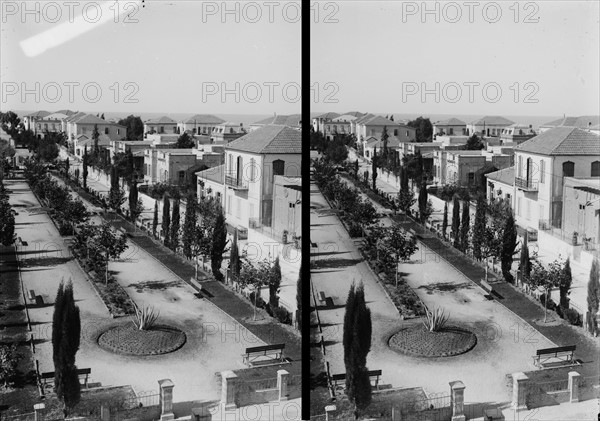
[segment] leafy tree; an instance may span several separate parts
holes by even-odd
[[[152,228],[153,236],[156,236],[156,232],[158,224],[158,202],[159,201],[155,200],[154,213],[153,217],[153,221]]]
[[[84,147],[83,164],[83,170],[82,181],[84,190],[87,190],[87,181],[88,173],[89,157],[87,151],[87,146]]]
[[[180,203],[179,199],[175,199],[172,211],[171,226],[170,240],[170,248],[175,252],[179,246],[179,241],[180,219]]]
[[[425,223],[431,214],[433,210],[431,201],[428,199],[428,195],[426,183],[422,183],[419,192],[418,200],[419,214],[419,218],[421,223]]]
[[[482,243],[484,240],[487,223],[487,213],[486,206],[487,202],[484,196],[480,195],[477,200],[474,224],[473,225],[473,234],[472,245],[473,255],[476,260],[481,261],[482,257],[481,249]]]
[[[561,278],[561,282],[559,286],[560,300],[560,306],[564,309],[569,309],[569,298],[572,281],[572,274],[570,264],[570,258],[567,258],[563,270],[563,277]]]
[[[282,278],[281,269],[279,261],[279,257],[278,255],[270,271],[269,282],[269,304],[272,310],[279,307],[279,295],[281,283]]]
[[[99,140],[100,134],[98,130],[97,124],[95,124],[92,132],[93,148],[93,155],[95,159],[97,159],[100,151],[99,148]]]
[[[297,306],[296,319],[297,327],[299,331],[302,331],[302,263],[300,266],[299,274],[296,287],[296,302]]]
[[[69,179],[69,175],[70,165],[69,158],[66,158],[65,163],[65,177],[68,181]]]
[[[453,200],[453,209],[452,220],[451,231],[454,241],[454,247],[459,248],[460,246],[460,233],[459,235],[460,227],[460,203],[458,197],[459,196],[455,196]]]
[[[131,220],[135,223],[135,221],[141,212],[141,209],[138,213],[137,204],[139,197],[137,183],[135,182],[131,185],[128,198],[129,204],[130,216]]]
[[[470,205],[469,201],[464,201],[463,204],[461,223],[460,232],[460,244],[459,251],[466,252],[469,246],[470,217],[470,213],[469,209]]]
[[[419,150],[414,154],[410,154],[403,156],[402,160],[405,171],[407,179],[404,183],[408,183],[408,180],[412,180],[420,185],[423,179],[423,170],[424,172],[422,156]]]
[[[18,136],[19,130],[20,124],[21,126],[21,121],[17,114],[12,111],[9,111],[5,113],[0,112],[0,127],[10,136],[15,140]]]
[[[125,235],[117,235],[108,223],[104,223],[101,225],[96,227],[93,237],[91,241],[92,246],[98,254],[102,255],[105,263],[105,282],[108,286],[108,266],[109,260],[118,258],[128,247]]]
[[[510,271],[513,263],[513,257],[517,244],[517,235],[514,218],[510,211],[504,225],[502,240],[501,259],[501,269],[505,280],[510,283],[514,283],[514,278]]]
[[[182,133],[177,140],[176,144],[176,148],[185,149],[187,149],[194,148],[195,144],[193,139],[191,135],[186,132]]]
[[[467,142],[464,147],[465,150],[481,150],[485,147],[483,143],[479,137],[475,134],[474,134],[468,138]]]
[[[387,126],[384,126],[382,132],[381,138],[383,145],[382,153],[382,157],[384,162],[387,161],[388,157],[388,143],[389,135],[387,130]]]
[[[16,344],[13,343],[12,345],[0,345],[0,380],[4,385],[5,388],[15,381],[18,371],[18,364],[22,357],[19,355]]]
[[[197,202],[195,197],[193,193],[189,193],[187,197],[186,204],[186,210],[183,228],[182,231],[182,250],[184,255],[190,260],[192,256],[192,245],[194,240],[195,232],[197,221]]]
[[[348,156],[348,151],[346,146],[340,136],[336,135],[331,142],[325,142],[324,152],[326,159],[330,160],[336,164],[340,164],[346,160]]]
[[[8,200],[8,198],[2,198],[0,201],[0,243],[4,246],[9,246],[13,244],[15,240],[15,220],[13,212]]]
[[[345,309],[343,332],[344,360],[346,371],[346,393],[349,399],[355,406],[355,411],[363,410],[369,405],[371,398],[371,389],[370,382],[364,382],[364,374],[366,370],[366,361],[371,345],[372,328],[371,315],[370,311],[366,305],[364,294],[364,287],[361,281],[357,287],[352,283],[349,291]]]
[[[393,223],[390,227],[386,229],[382,237],[381,236],[382,241],[378,242],[381,246],[385,248],[394,261],[395,272],[396,276],[396,287],[398,284],[398,266],[400,262],[408,260],[416,251],[418,248],[416,238],[405,231],[399,223]]]
[[[241,262],[238,247],[238,237],[237,230],[235,230],[231,247],[230,254],[230,272],[232,281],[236,281],[237,283],[241,268]]]
[[[143,123],[142,119],[138,116],[130,115],[124,119],[119,120],[118,124],[126,127],[126,132],[127,140],[143,140]]]
[[[553,289],[557,288],[561,284],[563,276],[563,269],[561,263],[555,260],[555,261],[549,264],[547,270],[543,265],[536,261],[533,265],[532,272],[529,278],[530,285],[534,288],[542,288],[544,292],[544,324],[547,320],[547,310],[548,302],[550,299],[550,294]]]
[[[596,319],[600,304],[600,266],[597,258],[595,258],[592,263],[587,288],[587,308],[588,306],[587,323],[588,331],[596,336],[598,332],[598,327]]]
[[[433,137],[433,126],[429,118],[424,118],[421,116],[416,119],[408,122],[406,125],[416,129],[416,142],[431,142]]]
[[[63,401],[65,415],[80,401],[80,386],[75,363],[76,355],[80,345],[81,327],[79,309],[74,300],[72,282],[68,282],[66,287],[61,280],[55,301],[52,328],[52,337],[53,359],[55,372],[54,385],[57,396]]]
[[[227,234],[223,212],[221,210],[216,219],[213,231],[212,239],[211,262],[211,266],[213,274],[218,281],[223,282],[223,276],[220,270],[223,259],[223,254],[225,251],[228,240],[227,239]]]
[[[171,229],[170,227],[171,223],[170,206],[170,200],[166,193],[163,197],[163,202],[162,221],[161,228],[163,233],[164,239],[164,244],[166,247],[170,247],[170,233]]]
[[[448,203],[446,202],[445,201],[443,218],[442,229],[442,234],[444,239],[446,239],[447,235],[448,221]]]
[[[254,311],[253,320],[256,320],[256,306],[257,308],[261,288],[268,282],[270,275],[271,268],[266,259],[254,265],[246,259],[242,262],[238,281],[242,289],[251,286],[254,290],[252,294],[253,296]]]

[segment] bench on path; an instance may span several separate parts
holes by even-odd
[[[560,366],[567,365],[575,365],[580,364],[574,360],[574,352],[576,348],[575,344],[570,346],[559,347],[542,349],[536,350],[536,356],[533,357],[534,365],[540,368],[545,368],[545,366],[556,365]]]
[[[484,410],[484,421],[497,421],[504,420],[504,417],[502,412],[499,407],[494,409],[488,409]]]
[[[29,300],[34,301],[36,300],[36,297],[35,292],[32,288],[30,291],[29,289],[29,294],[28,296]]]
[[[318,294],[318,298],[320,302],[325,302],[327,298],[324,293],[325,292],[321,291]]]
[[[492,300],[494,297],[494,295],[493,295],[495,292],[492,286],[484,280],[482,280],[480,286],[485,290],[487,294],[485,296],[488,300]]]
[[[250,366],[257,362],[258,357],[267,357],[273,361],[283,362],[283,351],[285,347],[285,344],[274,344],[272,345],[267,345],[255,347],[246,348],[245,352],[246,353],[242,354],[244,363]]]
[[[382,374],[382,370],[372,370],[368,371],[369,379],[371,383],[372,387],[373,387],[379,390],[379,384],[380,378]],[[340,385],[345,385],[346,373],[340,374],[335,374],[331,376],[331,380],[333,384],[336,388]]]
[[[83,379],[83,386],[87,388],[88,386],[89,375],[91,374],[91,368],[85,368],[83,369],[77,369],[77,374],[81,382]],[[44,387],[48,384],[53,385],[54,383],[55,372],[46,372],[40,374],[39,377]]]

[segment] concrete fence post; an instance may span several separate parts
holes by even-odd
[[[175,417],[173,411],[173,393],[174,383],[169,379],[162,379],[164,380],[159,380],[160,394],[159,393],[161,413],[160,421],[166,421],[173,420]]]
[[[237,375],[233,371],[229,370],[221,372],[222,381],[221,400],[221,404],[224,405],[225,410],[234,409],[238,407],[235,401],[236,391]]]
[[[529,377],[522,372],[513,373],[513,393],[512,404],[515,410],[519,411],[527,409],[527,405],[526,403],[527,397],[527,393]]]
[[[34,405],[35,421],[42,421],[44,418],[45,403],[39,403]]]
[[[579,402],[579,395],[580,375],[578,372],[572,371],[568,373],[568,384],[570,399],[570,403]]]
[[[465,421],[466,417],[464,413],[464,392],[465,386],[462,381],[454,381],[449,383],[451,390],[451,395],[452,421]]]
[[[279,394],[278,398],[279,402],[288,400],[288,390],[289,372],[283,369],[277,371],[277,381]]]

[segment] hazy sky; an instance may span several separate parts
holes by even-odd
[[[518,16],[512,1],[494,3],[500,6],[498,15],[493,2],[479,1],[469,17],[469,2],[426,2],[432,12],[438,3],[439,14],[423,14],[422,2],[377,2],[348,1],[336,3],[327,10],[322,7],[319,14],[313,13],[311,24],[311,76],[314,91],[320,93],[317,104],[312,97],[312,110],[341,112],[354,110],[378,113],[460,114],[553,115],[599,114],[599,50],[599,1],[547,1],[519,3]],[[326,95],[340,103],[325,102]],[[325,17],[339,22],[324,23]],[[422,98],[423,88],[431,92]],[[471,88],[473,93],[472,102],[468,92]]]
[[[124,11],[125,1],[96,2],[104,7],[112,5],[113,9],[105,9],[99,18],[108,18],[104,24],[94,23],[98,11],[83,0],[73,8],[73,17],[81,16],[84,6],[88,7],[80,26],[76,20],[69,22],[70,9],[66,2],[27,2],[30,9],[40,7],[40,23],[33,14],[22,15],[22,2],[2,0],[1,63],[2,109],[61,109],[134,112],[211,113],[287,114],[300,112],[301,41],[298,8],[281,3],[271,8],[260,1],[251,7],[241,3],[233,3],[227,8],[234,12],[226,15],[221,2],[207,2],[172,0],[164,1],[151,0],[132,2],[127,12],[134,12],[130,18],[139,22],[125,23],[126,14],[114,16],[116,11]],[[38,55],[30,57],[38,45],[59,40],[62,34],[81,29],[88,31]],[[20,94],[24,88],[39,93],[39,103],[33,94],[27,95],[24,102]],[[36,44],[35,40],[20,43],[42,33],[41,44]],[[70,82],[81,84],[72,86],[73,98],[69,98]],[[58,4],[60,9],[48,7],[46,3]],[[55,24],[57,9],[63,15]],[[221,94],[225,88],[230,93],[223,98]],[[61,94],[57,103],[46,102],[56,99]]]

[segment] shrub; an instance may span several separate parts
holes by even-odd
[[[17,346],[13,344],[9,346],[7,345],[0,345],[0,382],[4,383],[4,386],[8,386],[9,384],[13,382],[17,374],[17,369],[18,363],[21,357],[17,352]]]
[[[579,313],[575,310],[571,308],[569,308],[563,311],[566,319],[568,320],[571,325],[580,326],[582,326],[582,317],[580,313]]]
[[[148,306],[140,308],[134,304],[134,308],[136,313],[133,318],[133,322],[138,329],[139,330],[150,330],[156,323],[158,319],[160,312],[155,312],[153,307]]]
[[[427,307],[423,305],[426,313],[426,317],[423,323],[427,330],[431,332],[436,332],[441,330],[445,326],[447,322],[449,317],[442,308],[436,308],[431,312]]]
[[[280,323],[287,324],[291,325],[292,321],[291,313],[286,310],[285,308],[281,307],[276,307],[273,311],[274,314]]]

